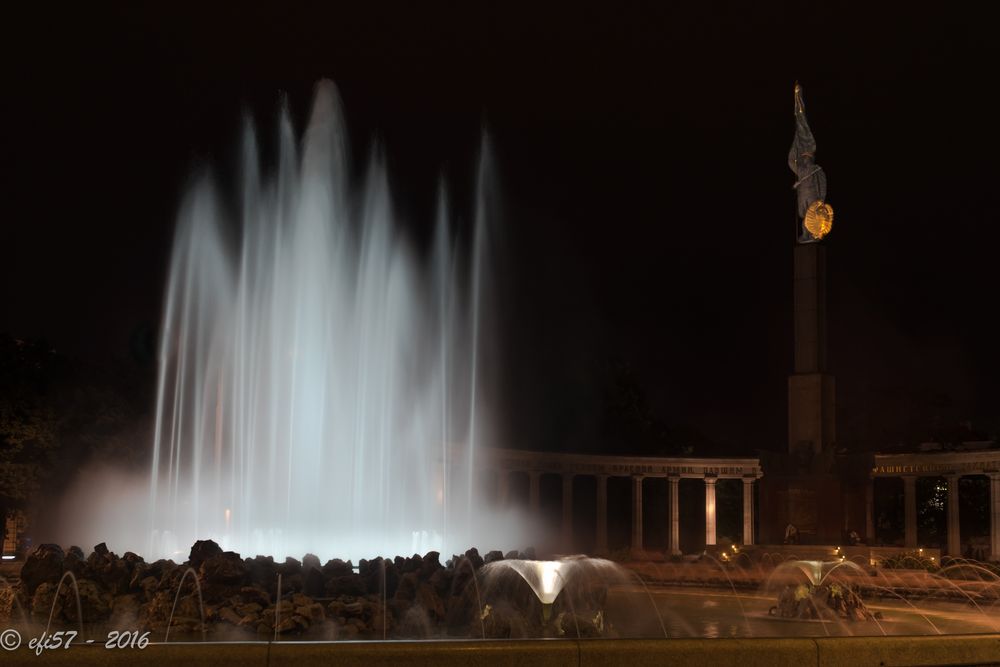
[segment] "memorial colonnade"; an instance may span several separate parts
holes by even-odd
[[[747,545],[754,544],[754,482],[763,475],[758,458],[721,459],[709,458],[638,457],[551,453],[522,450],[497,449],[491,451],[489,464],[497,476],[497,501],[502,507],[509,502],[511,474],[524,473],[528,478],[528,507],[536,515],[541,507],[541,476],[547,474],[561,475],[562,485],[560,534],[562,545],[573,544],[573,479],[579,476],[592,476],[596,482],[596,552],[601,553],[608,551],[608,478],[613,477],[627,477],[631,479],[631,533],[630,544],[633,551],[643,551],[643,480],[647,478],[665,478],[668,483],[668,552],[673,555],[680,554],[680,501],[679,484],[681,479],[699,479],[704,483],[705,545],[715,545],[717,538],[716,484],[719,479],[742,479],[742,542]]]

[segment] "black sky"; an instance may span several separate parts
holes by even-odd
[[[914,436],[934,422],[967,419],[989,432],[1000,430],[1000,355],[996,350],[998,206],[995,16],[951,4],[697,3],[576,3],[566,6],[379,3],[196,8],[167,3],[11,14],[5,21],[3,256],[1,332],[46,339],[72,355],[94,359],[127,354],[138,331],[156,331],[174,213],[192,168],[212,163],[223,181],[231,174],[242,112],[249,109],[265,132],[273,125],[280,90],[286,92],[300,130],[315,80],[332,77],[340,88],[358,161],[376,134],[385,145],[400,210],[418,234],[428,226],[438,175],[448,176],[459,199],[467,195],[482,125],[489,129],[498,159],[503,199],[502,253],[495,277],[503,294],[499,338],[505,354],[506,436],[512,446],[607,450],[595,435],[603,368],[610,358],[631,363],[657,415],[671,424],[691,426],[727,449],[784,447],[786,376],[791,367],[791,251],[794,235],[793,177],[785,162],[793,131],[792,83],[801,80],[837,220],[829,242],[831,371],[837,376],[840,440],[849,447],[883,447]]]

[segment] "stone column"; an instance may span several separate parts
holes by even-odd
[[[573,501],[573,481],[574,475],[571,473],[563,473],[562,478],[562,547],[568,551],[572,551],[573,535],[572,537]]]
[[[990,561],[996,561],[1000,560],[1000,472],[988,473],[990,489],[989,499],[990,513]]]
[[[755,479],[751,477],[743,477],[743,543],[745,546],[754,544],[754,530],[753,521],[754,499],[754,486]]]
[[[631,547],[633,554],[637,554],[642,551],[643,547],[642,501],[642,486],[643,478],[640,474],[632,476],[632,522]]]
[[[608,552],[607,531],[607,485],[608,475],[596,475],[596,483],[597,487],[596,498],[596,552],[599,554],[604,554]]]
[[[705,489],[706,537],[706,546],[714,546],[716,543],[716,486],[717,478],[708,476],[704,477]]]
[[[865,544],[872,547],[875,543],[874,518],[874,479],[869,476],[865,489]]]
[[[949,556],[961,556],[960,520],[959,511],[959,481],[961,476],[956,474],[946,475],[947,483],[948,500],[947,515],[947,551]]]
[[[529,506],[532,512],[536,514],[540,511],[540,481],[541,473],[537,471],[529,471]]]
[[[681,555],[681,550],[679,544],[679,477],[669,477],[669,507],[670,517],[669,526],[668,549],[670,555]]]
[[[497,489],[497,501],[498,507],[502,509],[506,507],[509,501],[509,471],[502,469],[498,470]]]
[[[917,519],[916,496],[916,483],[917,477],[912,475],[903,476],[904,488],[904,547],[914,550],[917,546]]]

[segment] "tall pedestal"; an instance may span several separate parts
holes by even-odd
[[[835,443],[834,395],[835,389],[833,376],[826,374],[826,265],[825,248],[818,243],[796,245],[794,252],[794,271],[793,292],[795,339],[794,372],[788,379],[788,425],[789,453],[798,457],[818,456]]]
[[[766,472],[760,483],[761,540],[779,544],[784,538],[786,526],[790,523],[796,527],[800,540],[805,543],[841,544],[845,523],[842,481],[838,473],[834,453],[835,433],[835,385],[833,376],[827,373],[826,330],[826,250],[821,243],[796,244],[793,251],[794,369],[788,380],[788,453],[762,452],[762,466]]]

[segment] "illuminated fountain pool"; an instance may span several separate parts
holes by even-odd
[[[243,559],[204,541],[194,546],[187,563],[153,562],[99,550],[84,559],[81,552],[46,546],[35,551],[14,587],[0,581],[0,620],[29,635],[69,628],[85,637],[117,628],[133,628],[154,642],[212,641],[216,642],[386,640],[604,639],[639,638],[647,639],[954,635],[997,632],[1000,583],[987,567],[966,563],[932,576],[915,571],[871,572],[858,567],[796,562],[730,576],[728,588],[706,579],[696,586],[684,576],[718,576],[706,563],[646,564],[641,569],[583,556],[536,560],[530,553],[468,552],[443,560],[435,553],[405,558],[363,560],[356,565],[335,559],[321,565],[315,557],[279,562],[263,557]],[[818,613],[783,616],[774,612],[787,588],[806,587],[806,593],[798,600]],[[844,614],[827,593],[837,586],[857,593],[866,614]]]

